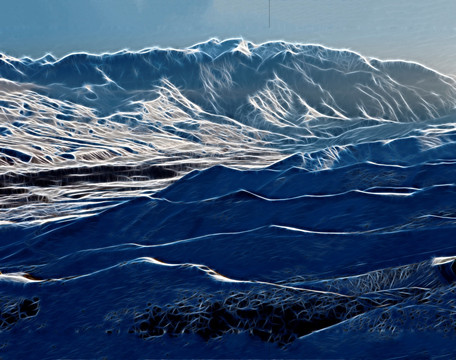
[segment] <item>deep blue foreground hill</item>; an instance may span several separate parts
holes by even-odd
[[[102,55],[72,54],[64,58],[16,59],[2,54],[0,60],[0,356],[6,358],[308,358],[345,359],[388,358],[454,358],[456,334],[456,127],[456,89],[454,79],[415,63],[369,59],[351,51],[330,49],[320,46],[274,42],[258,45],[237,39],[224,41],[211,40],[186,49],[158,49]]]

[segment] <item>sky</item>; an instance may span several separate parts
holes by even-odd
[[[274,40],[282,40],[304,43],[316,43],[336,48],[346,48],[360,52],[364,55],[385,59],[400,59],[417,61],[446,74],[456,74],[456,1],[452,0],[223,0],[2,0],[0,15],[0,51],[16,57],[27,56],[38,58],[48,53],[61,57],[69,53],[84,51],[93,53],[114,52],[125,48],[136,50],[155,46],[183,48],[214,37],[221,39],[239,37],[258,43]]]

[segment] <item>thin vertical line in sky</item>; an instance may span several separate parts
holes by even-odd
[[[271,0],[269,0],[269,13],[268,11],[269,17],[269,21],[268,25],[269,23],[269,27],[270,29],[271,21],[271,16],[270,12],[271,6]]]

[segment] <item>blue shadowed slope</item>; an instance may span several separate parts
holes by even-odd
[[[235,38],[225,41],[210,40],[187,49],[148,49],[138,52],[122,51],[111,55],[71,54],[63,58],[17,59],[2,54],[0,61],[0,331],[2,351],[10,358],[278,358],[421,358],[453,356],[456,324],[456,207],[455,80],[412,62],[371,60],[351,51],[273,41],[258,45]]]

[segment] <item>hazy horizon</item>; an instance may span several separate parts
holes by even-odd
[[[293,42],[319,44],[334,48],[346,48],[368,56],[383,59],[400,59],[419,62],[446,74],[456,74],[456,47],[455,43],[456,29],[452,17],[456,9],[456,3],[443,0],[431,2],[406,0],[399,3],[392,1],[377,3],[358,0],[343,2],[292,0],[271,0],[269,13],[269,0],[202,0],[189,2],[184,0],[156,1],[136,0],[128,3],[117,0],[46,1],[19,0],[4,2],[0,18],[0,52],[13,56],[38,58],[50,53],[59,58],[69,53],[82,51],[92,53],[115,52],[126,48],[134,51],[157,46],[164,47],[184,48],[213,38],[224,39],[241,37],[255,43],[277,40]]]

